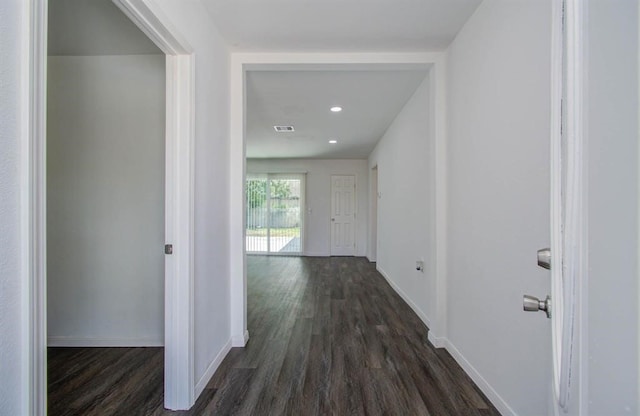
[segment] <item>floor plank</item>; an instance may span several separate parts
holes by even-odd
[[[433,348],[427,340],[427,328],[366,259],[345,257],[323,258],[248,256],[248,321],[250,340],[246,348],[234,348],[227,356],[193,408],[186,412],[170,412],[163,409],[163,350],[159,348],[49,348],[49,415],[259,415],[422,415],[439,416],[462,415],[500,415],[467,375],[446,351]]]

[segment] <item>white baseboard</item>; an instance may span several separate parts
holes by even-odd
[[[234,347],[245,347],[249,339],[249,334],[248,330],[245,330],[244,334],[240,335],[236,335],[232,336],[231,341],[231,346]]]
[[[433,335],[433,331],[429,330],[428,335],[428,341],[436,348],[446,348],[447,339],[443,337],[437,337]]]
[[[113,338],[91,337],[78,337],[56,336],[49,336],[47,340],[47,346],[52,347],[164,347],[164,340],[155,337],[145,338]]]
[[[497,409],[502,416],[517,416],[516,412],[509,406],[506,402],[462,354],[447,338],[439,338],[440,342],[443,342],[446,349],[452,356],[455,360],[471,378]]]
[[[221,350],[210,364],[200,379],[197,383],[195,387],[195,397],[197,401],[197,399],[203,391],[226,356],[232,348],[232,342],[230,339]]]
[[[480,389],[503,416],[518,416],[506,402],[449,340],[445,337],[437,337],[429,330],[428,335],[429,342],[437,348],[445,348],[462,368],[467,373]],[[430,320],[395,283],[383,269],[377,264],[376,269],[386,280],[390,285],[405,301],[428,327],[430,327]]]
[[[428,328],[432,327],[428,316],[421,310],[415,304],[399,287],[380,266],[376,263],[376,269],[386,280],[390,285],[401,297],[405,301],[424,323]]]
[[[305,251],[303,255],[306,257],[328,257],[331,255],[327,252],[307,252]]]
[[[370,256],[367,255],[365,256],[370,263],[374,263],[378,260],[374,259],[371,259]]]

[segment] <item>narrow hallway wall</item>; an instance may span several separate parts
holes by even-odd
[[[196,396],[200,394],[224,357],[231,348],[231,326],[230,273],[229,226],[230,164],[229,160],[230,132],[230,53],[227,45],[212,23],[208,12],[201,2],[165,0],[155,0],[164,16],[170,17],[171,24],[193,50],[195,79],[194,118],[194,254],[194,356],[194,382]]]
[[[522,297],[525,293],[544,298],[550,289],[549,272],[536,266],[536,250],[549,246],[550,19],[550,1],[521,1],[485,0],[479,7],[448,49],[448,206],[447,347],[504,415],[515,414],[522,416],[547,414],[551,361],[550,321],[543,314],[523,313]]]
[[[589,16],[587,24],[589,47],[587,54],[588,80],[587,132],[588,236],[589,260],[587,309],[582,321],[587,323],[588,344],[584,361],[588,363],[588,399],[589,414],[634,415],[640,412],[639,307],[640,303],[639,284],[639,195],[639,66],[639,6],[637,1],[629,0],[602,1],[588,0]]]
[[[28,244],[23,231],[25,224],[21,213],[24,209],[21,193],[24,189],[25,184],[21,174],[30,167],[25,164],[27,150],[21,109],[28,97],[28,92],[21,83],[21,77],[24,70],[21,66],[27,52],[20,46],[25,44],[27,36],[24,14],[26,9],[25,3],[18,0],[0,1],[0,52],[3,56],[0,60],[0,84],[2,88],[2,97],[0,105],[0,196],[0,248],[3,254],[0,263],[0,356],[3,376],[0,380],[0,408],[4,414],[17,415],[25,414],[29,411],[25,398],[28,394],[28,386],[26,382],[20,381],[29,370],[28,365],[30,350],[27,342],[29,329],[24,316],[25,302],[29,295],[28,288],[25,282],[29,277],[30,270],[24,259],[24,247]]]
[[[405,105],[369,157],[369,172],[373,167],[378,166],[378,191],[377,268],[428,326],[432,312],[429,302],[432,280],[434,276],[432,250],[434,203],[432,196],[435,192],[434,187],[433,140],[430,134],[430,75],[428,75]],[[425,266],[423,271],[416,270],[417,260],[424,261]]]

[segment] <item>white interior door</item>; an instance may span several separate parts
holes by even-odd
[[[355,176],[351,175],[331,175],[331,249],[330,251],[332,256],[353,256],[355,249]]]

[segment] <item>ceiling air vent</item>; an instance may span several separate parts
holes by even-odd
[[[294,132],[294,127],[292,126],[273,126],[276,132]]]

